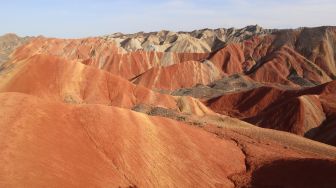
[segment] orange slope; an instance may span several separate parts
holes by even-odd
[[[197,186],[206,187],[234,187],[228,176],[245,170],[244,155],[234,142],[219,139],[214,135],[169,119],[157,117],[149,117],[143,114],[113,107],[94,105],[70,105],[47,102],[27,95],[16,93],[0,93],[0,137],[0,187],[125,187],[130,185],[141,187],[193,187]]]
[[[68,61],[54,56],[46,55],[36,55],[26,59],[13,63],[16,68],[3,77],[8,80],[0,84],[0,91],[28,93],[32,95],[51,100],[62,101],[70,103],[90,103],[111,105],[130,108],[137,104],[154,104],[158,106],[163,106],[167,108],[175,108],[176,104],[175,99],[170,96],[156,93],[142,86],[137,86],[122,78],[111,74],[107,72],[72,61]]]
[[[206,85],[220,78],[220,74],[219,70],[210,63],[194,61],[185,61],[187,62],[180,63],[165,67],[157,67],[153,68],[139,76],[134,80],[134,83],[145,86],[145,87],[150,88],[160,89],[173,91],[174,90],[182,88],[189,88],[194,86],[200,84]]]

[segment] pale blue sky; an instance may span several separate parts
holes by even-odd
[[[279,1],[275,0],[0,0],[0,35],[10,32],[16,33],[22,36],[31,35],[41,35],[55,37],[73,38],[108,34],[116,32],[131,33],[139,31],[155,31],[164,29],[177,31],[182,30],[191,30],[203,28],[236,27],[240,27],[257,24],[267,28],[294,28],[302,26],[336,25],[336,0],[283,0]]]

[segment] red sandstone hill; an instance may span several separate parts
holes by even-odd
[[[171,108],[175,106],[175,102],[172,96],[165,95],[156,93],[144,87],[131,84],[129,81],[101,70],[72,61],[68,61],[54,56],[46,55],[36,55],[26,59],[14,63],[15,70],[7,74],[3,75],[4,79],[0,85],[0,91],[5,92],[17,92],[30,94],[49,100],[62,101],[75,104],[82,103],[89,103],[111,105],[130,108],[138,103],[154,104],[160,106]]]
[[[217,42],[212,42],[210,48],[215,48],[215,51],[201,51],[196,47],[195,51],[189,50],[183,51],[184,48],[193,49],[198,42],[188,43],[177,49],[169,51],[163,51],[152,49],[138,49],[135,51],[125,50],[124,46],[120,44],[120,40],[129,40],[126,36],[119,38],[113,37],[110,39],[100,37],[84,39],[68,40],[60,39],[36,38],[29,43],[21,47],[12,54],[12,59],[23,59],[38,54],[42,54],[58,56],[68,60],[73,60],[102,69],[130,80],[138,79],[137,82],[147,87],[156,89],[173,90],[188,87],[192,87],[198,84],[207,84],[219,75],[224,76],[228,76],[234,74],[245,74],[257,82],[273,84],[276,83],[292,87],[311,86],[328,82],[335,78],[335,65],[334,51],[336,31],[334,27],[322,27],[320,28],[306,28],[294,30],[281,30],[252,36],[246,40],[242,40],[238,43],[225,43],[218,38],[219,34],[209,32],[207,37],[194,39],[200,42],[209,38],[217,38]],[[168,87],[164,74],[178,67],[184,67],[177,64],[183,63],[189,61],[194,61],[192,70],[203,66],[204,60],[210,67],[201,69],[211,69],[211,71],[206,70],[205,79],[198,78],[198,71],[188,73],[192,79],[187,81],[188,84],[184,83],[186,80],[177,79]],[[181,34],[181,38],[196,38],[191,35]],[[170,46],[176,48],[175,43],[165,43],[166,46]],[[141,41],[139,38],[146,36],[136,35],[137,39]],[[222,48],[216,47],[220,43],[223,43]],[[313,40],[307,40],[305,39],[314,36]],[[143,43],[149,43],[144,39]],[[154,45],[154,41],[149,42]],[[158,81],[154,79],[160,77]],[[153,33],[151,36],[156,37]],[[155,84],[151,83],[155,80]],[[163,71],[156,71],[159,69]]]
[[[206,85],[220,78],[220,72],[210,63],[206,62],[202,63],[195,61],[184,61],[186,62],[171,65],[166,67],[155,67],[140,75],[133,82],[139,85],[142,85],[148,88],[157,88],[167,90],[175,90],[181,88],[188,88],[194,86],[196,82],[198,84],[202,84]]]
[[[131,79],[156,66],[166,66],[177,63],[192,60],[200,60],[205,59],[208,55],[208,53],[184,53],[166,52],[144,51],[126,52],[123,48],[119,47],[115,41],[106,40],[102,38],[74,39],[69,40],[61,39],[52,39],[39,37],[39,38],[35,39],[28,44],[22,46],[13,53],[12,59],[23,59],[38,54],[42,54],[56,56],[69,60],[75,60],[84,64],[93,66],[123,77],[127,79]]]
[[[148,33],[122,34],[118,33],[106,36],[81,39],[30,38],[4,37],[0,39],[0,187],[336,187],[335,175],[336,171],[336,136],[335,132],[336,112],[336,74],[335,61],[336,27],[303,28],[291,30],[266,30],[254,25],[239,29],[206,29],[189,32],[176,32],[164,31]]]
[[[0,85],[0,92],[18,92],[33,95],[51,101],[65,102],[71,104],[99,104],[111,106],[116,106],[130,109],[137,105],[143,104],[196,114],[212,114],[211,110],[209,110],[199,101],[191,97],[175,97],[170,95],[158,93],[140,85],[136,85],[123,78],[93,67],[84,65],[76,61],[71,61],[50,55],[35,55],[26,59],[15,60],[4,65],[9,69],[0,74],[1,81]]]
[[[273,34],[261,37],[258,36],[244,42],[245,56],[248,63],[252,65],[248,71],[254,79],[264,82],[279,82],[285,84],[294,84],[303,85],[307,82],[318,84],[324,83],[330,81],[335,78],[335,61],[334,52],[336,31],[335,27],[321,27],[317,28],[305,28],[294,30],[286,30],[274,32]]]
[[[0,183],[1,187],[88,187],[126,187],[130,186],[145,187],[179,186],[188,187],[199,185],[206,187],[220,186],[225,187],[233,187],[233,183],[229,180],[229,176],[245,170],[244,155],[238,146],[232,141],[219,139],[214,135],[169,119],[150,117],[123,109],[105,106],[93,105],[69,105],[44,101],[30,96],[17,93],[2,93],[0,97],[1,105],[1,138],[0,145],[2,149],[0,155],[1,162],[0,175]]]
[[[207,131],[168,119],[159,117],[151,117],[124,109],[99,105],[73,105],[42,100],[28,95],[17,93],[1,93],[0,98],[1,136],[0,147],[3,148],[0,153],[1,164],[0,173],[0,186],[5,187],[79,187],[83,186],[98,187],[110,186],[115,187],[147,187],[176,186],[188,187],[192,186],[211,187],[230,187],[247,185],[254,186],[266,186],[270,185],[285,186],[304,186],[319,185],[332,186],[336,184],[332,175],[336,172],[336,163],[330,158],[336,156],[336,149],[311,141],[274,131],[269,135],[280,136],[280,140],[267,138],[268,133],[264,133],[255,127],[245,127],[244,133],[235,127],[221,129],[211,128]],[[298,168],[305,170],[299,176],[295,175]],[[282,181],[276,174],[280,176],[286,175],[286,181]],[[316,177],[305,180],[306,176]],[[295,173],[290,176],[288,173]]]
[[[208,100],[207,105],[216,112],[234,117],[236,117],[255,125],[266,128],[270,128],[294,133],[299,135],[303,135],[314,139],[315,135],[315,132],[319,132],[319,137],[325,137],[325,143],[333,144],[336,136],[330,132],[326,131],[323,133],[319,129],[327,126],[332,127],[335,111],[334,104],[336,101],[335,94],[336,96],[336,80],[322,85],[306,89],[296,90],[287,90],[271,87],[265,87],[265,86],[246,91],[229,94]],[[323,136],[320,134],[326,134],[327,136]]]

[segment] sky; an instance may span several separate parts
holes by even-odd
[[[0,0],[0,35],[7,33],[15,33],[21,36],[34,36],[41,35],[49,37],[75,38],[104,35],[117,32],[128,33],[132,33],[142,31],[158,31],[163,30],[182,31],[190,31],[203,28],[218,28],[243,27],[249,25],[259,25],[265,28],[295,28],[303,26],[311,27],[325,25],[336,25],[336,0]]]

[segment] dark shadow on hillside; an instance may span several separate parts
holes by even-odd
[[[252,177],[252,181],[251,183],[252,187],[265,188],[318,188],[336,188],[336,161],[316,159],[300,159],[298,160],[283,160],[275,161],[269,164],[265,165],[258,169],[253,172]]]

